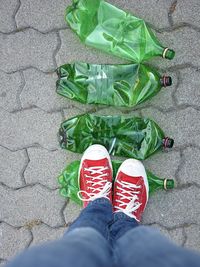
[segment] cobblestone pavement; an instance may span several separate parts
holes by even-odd
[[[63,17],[65,8],[71,1],[67,0],[0,0],[0,265],[23,249],[46,240],[54,239],[62,235],[67,225],[75,219],[81,209],[77,205],[63,199],[58,194],[58,187],[56,178],[65,165],[75,159],[79,159],[80,155],[64,151],[59,148],[56,135],[61,120],[88,111],[100,114],[134,114],[145,115],[156,120],[169,136],[173,136],[176,142],[173,150],[165,153],[159,153],[149,159],[145,163],[147,167],[161,177],[175,178],[177,185],[176,189],[170,192],[158,192],[151,198],[143,220],[145,224],[156,226],[166,235],[182,246],[200,250],[200,179],[199,174],[200,148],[199,144],[200,136],[200,125],[199,121],[200,109],[200,93],[199,89],[200,81],[200,5],[199,0],[142,0],[127,1],[123,0],[109,0],[120,7],[126,9],[143,18],[150,23],[162,41],[170,47],[176,49],[176,58],[172,61],[158,59],[150,62],[159,68],[161,72],[169,73],[174,79],[173,86],[163,90],[152,100],[134,110],[118,109],[103,107],[85,106],[62,98],[56,95],[55,90],[56,77],[54,70],[61,64],[77,60],[96,63],[119,63],[123,61],[82,45],[77,38],[66,25]]]

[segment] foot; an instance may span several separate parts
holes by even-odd
[[[112,166],[109,154],[105,147],[98,145],[91,145],[84,153],[81,162],[79,172],[79,185],[80,191],[78,192],[78,196],[83,202],[83,206],[85,207],[92,201],[98,198],[106,198],[112,201]]]
[[[140,161],[133,159],[129,159],[124,161],[120,167],[117,174],[114,185],[114,191],[113,202],[114,212],[122,212],[130,217],[135,219],[139,222],[144,211],[148,200],[148,196],[149,188],[147,177],[145,169],[143,165]]]

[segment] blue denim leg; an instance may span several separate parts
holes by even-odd
[[[52,242],[47,243],[40,246],[30,248],[18,256],[12,261],[7,264],[6,267],[108,267],[112,266],[112,251],[111,247],[105,238],[98,232],[96,230],[89,227],[83,227],[75,229],[67,234],[65,238]]]
[[[62,239],[42,245],[43,246],[33,247],[28,249],[12,261],[5,266],[8,267],[109,267],[113,266],[112,249],[107,239],[109,239],[109,234],[108,225],[112,218],[112,207],[110,202],[106,199],[98,199],[90,203],[81,213],[77,220],[73,223],[65,234]]]
[[[99,232],[107,239],[109,239],[109,225],[112,221],[113,217],[112,210],[112,205],[110,201],[108,199],[104,198],[99,198],[89,203],[87,207],[83,209],[79,216],[73,223],[69,228],[65,235],[67,236],[68,232],[69,232],[77,228],[84,227],[91,227],[98,231]]]
[[[161,267],[195,267],[200,266],[200,255],[194,253],[181,247],[179,247],[174,244],[162,235],[161,236],[160,232],[151,227],[139,226],[127,232],[116,241],[114,248],[114,255],[116,266],[121,267]]]
[[[110,226],[110,235],[112,243],[114,243],[116,242],[114,241],[118,239],[128,231],[139,225],[137,221],[135,219],[131,218],[122,212],[118,212],[113,214],[113,220],[111,225]]]

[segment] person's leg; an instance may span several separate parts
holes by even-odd
[[[116,266],[123,267],[161,267],[184,267],[189,266],[193,267],[200,266],[200,256],[176,246],[164,237],[157,231],[151,227],[139,226],[141,216],[145,209],[148,199],[148,183],[145,170],[141,162],[129,159],[125,161],[120,167],[115,181],[113,201],[114,211],[114,221],[110,228],[113,242],[114,255]]]
[[[109,223],[112,219],[112,207],[111,203],[112,193],[112,169],[108,152],[101,146],[91,146],[84,154],[81,162],[80,175],[80,198],[83,200],[85,209],[83,210],[78,218],[69,228],[62,239],[41,246],[28,249],[22,254],[8,264],[7,267],[69,267],[73,266],[76,267],[104,267],[108,267],[112,266],[112,250],[108,241],[109,237],[108,232],[108,227]]]
[[[177,246],[170,241],[166,238],[157,230],[152,227],[139,226],[128,231],[122,236],[118,239],[115,240],[115,244],[114,251],[116,266],[123,267],[161,267],[195,267],[200,266],[200,256],[192,252]]]

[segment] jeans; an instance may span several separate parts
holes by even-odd
[[[112,267],[130,267],[135,266],[140,267],[166,267],[170,266],[179,267],[193,267],[200,266],[200,257],[198,254],[177,246],[164,237],[156,230],[150,227],[141,226],[133,219],[120,212],[113,214],[110,202],[105,198],[100,198],[90,203],[81,213],[77,220],[72,224],[64,235],[60,240],[50,242],[37,247],[33,247],[29,248],[24,252],[6,265],[6,267]]]

